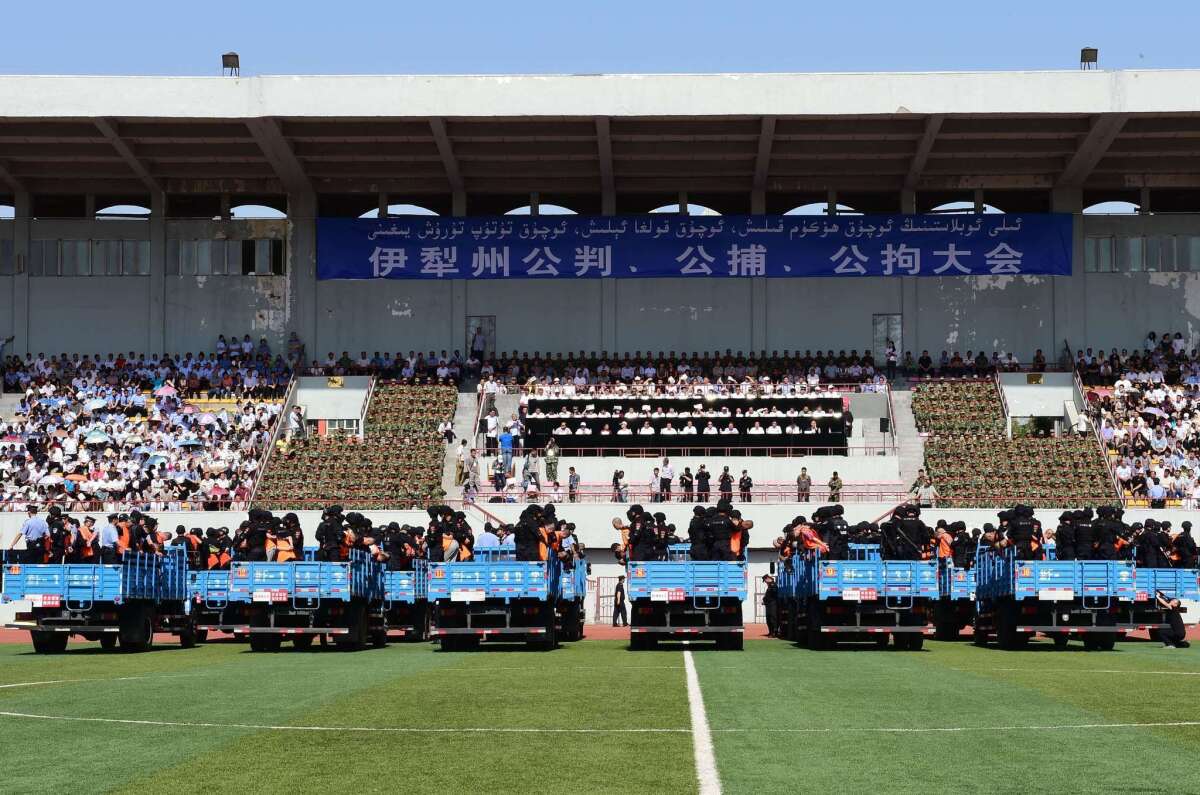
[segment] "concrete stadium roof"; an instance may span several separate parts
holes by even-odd
[[[689,199],[728,212],[787,209],[807,200],[823,201],[832,189],[860,209],[892,209],[902,188],[936,199],[977,189],[1028,193],[1019,209],[1039,209],[1050,187],[1076,187],[1100,192],[1200,190],[1200,70],[845,74],[413,76],[116,77],[25,76],[0,78],[0,193],[99,194],[110,197],[231,195],[265,197],[312,191],[336,212],[334,196],[356,197],[346,205],[361,206],[363,195],[389,194],[390,201],[420,203],[442,212],[465,203],[472,214],[497,210],[529,194],[585,212],[642,212],[687,190]]]

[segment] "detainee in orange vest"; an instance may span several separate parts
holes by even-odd
[[[742,517],[740,511],[735,510],[730,514],[733,527],[730,537],[730,549],[734,560],[742,559],[744,551],[748,549],[749,543],[749,531],[754,525],[753,521]]]
[[[95,544],[96,536],[96,532],[94,528],[95,521],[93,517],[87,516],[80,527],[78,538],[76,544],[76,556],[82,562],[92,562],[96,555]]]

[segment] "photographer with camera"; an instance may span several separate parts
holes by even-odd
[[[1164,611],[1166,619],[1169,625],[1169,629],[1158,631],[1158,638],[1162,643],[1164,648],[1188,648],[1190,645],[1186,639],[1186,632],[1181,614],[1182,612],[1180,600],[1171,598],[1161,591],[1155,591],[1155,597],[1158,607]]]

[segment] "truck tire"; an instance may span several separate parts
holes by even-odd
[[[114,650],[117,646],[118,638],[116,634],[112,633],[106,633],[100,636],[99,641],[101,648],[105,650]]]
[[[735,651],[742,651],[744,647],[744,637],[743,633],[724,633],[717,638],[717,647],[720,650]]]
[[[194,648],[197,643],[195,626],[187,626],[180,630],[178,635],[180,647],[186,649]]]
[[[913,633],[904,635],[904,643],[901,650],[912,651],[921,651],[923,648],[924,636],[920,634]]]
[[[135,652],[144,652],[153,647],[153,615],[149,609],[141,605],[127,606],[120,614],[118,634],[121,648],[126,651]]]
[[[939,622],[935,628],[935,639],[941,641],[956,641],[959,637],[960,629],[955,622]]]
[[[204,629],[196,629],[195,634],[197,643],[206,643],[208,638],[208,630]]]
[[[371,645],[375,648],[384,648],[387,644],[387,630],[384,628],[375,628],[370,632]]]
[[[31,630],[31,638],[35,653],[42,654],[59,654],[65,652],[70,636],[65,632],[51,632],[35,630]]]
[[[316,636],[311,634],[301,634],[293,636],[292,640],[294,649],[298,651],[306,651],[311,650]]]
[[[365,646],[367,639],[367,634],[365,610],[365,605],[358,603],[351,603],[347,610],[347,634],[335,635],[335,644],[342,650],[359,650]]]
[[[527,640],[527,648],[540,651],[549,651],[555,649],[557,645],[556,631],[553,623],[551,623],[544,636],[540,636],[535,639]]]
[[[632,651],[641,651],[646,650],[645,638],[644,633],[631,633],[630,636],[629,649]]]
[[[884,649],[888,648],[889,642],[889,634],[879,634],[874,639],[875,644],[878,649]],[[901,648],[899,635],[896,638],[895,648]]]
[[[1052,636],[1052,640],[1055,648],[1058,650],[1062,650],[1068,647],[1069,640],[1069,636],[1062,633],[1058,633]]]
[[[808,612],[808,618],[806,631],[808,648],[812,650],[824,650],[832,646],[826,634],[821,632],[821,622],[819,609],[810,605]]]

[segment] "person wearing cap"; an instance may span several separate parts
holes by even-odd
[[[97,536],[97,541],[101,564],[111,564],[117,562],[119,557],[117,546],[119,531],[116,525],[118,514],[109,514],[106,519],[106,523],[100,527]]]
[[[42,563],[45,552],[44,544],[50,532],[47,522],[39,516],[37,506],[30,504],[27,508],[27,518],[21,526],[19,533],[9,545],[10,551],[14,549],[19,539],[24,539],[25,543],[24,553],[21,557],[23,562],[29,564]]]
[[[1181,523],[1181,531],[1171,537],[1171,557],[1175,568],[1192,569],[1197,567],[1197,558],[1200,557],[1196,541],[1192,535],[1192,524],[1189,520]]]

